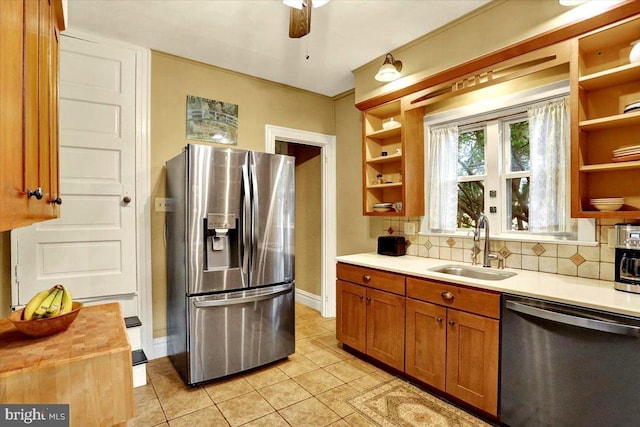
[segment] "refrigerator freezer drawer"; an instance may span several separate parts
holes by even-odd
[[[188,384],[195,384],[240,372],[282,359],[294,353],[295,349],[295,331],[294,287],[292,283],[256,289],[188,298],[189,324],[189,365]]]

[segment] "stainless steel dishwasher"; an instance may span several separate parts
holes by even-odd
[[[505,424],[513,427],[536,426],[587,427],[591,426],[626,427],[640,424],[640,319],[557,303],[504,294],[502,305],[500,419]]]

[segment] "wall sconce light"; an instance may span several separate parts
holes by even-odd
[[[586,2],[589,0],[559,0],[559,4],[563,6],[570,7],[576,6]]]
[[[283,0],[283,2],[286,6],[294,8],[299,10],[307,6],[308,2],[307,0]],[[317,8],[322,6],[329,2],[331,0],[315,0],[313,1],[312,2],[313,8]]]
[[[383,64],[375,76],[376,81],[389,82],[395,80],[401,77],[400,71],[402,70],[402,62],[394,59],[390,52],[385,57]]]

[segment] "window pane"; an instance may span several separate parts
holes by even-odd
[[[510,150],[511,154],[510,163],[510,172],[524,171],[528,171],[530,167],[529,128],[528,121],[509,123],[510,145]]]
[[[511,230],[520,231],[528,231],[529,201],[529,178],[527,177],[519,178],[507,179],[507,189],[511,188],[511,192],[507,191],[510,196],[510,200],[508,202],[508,218],[510,218],[510,222],[508,226]]]
[[[485,174],[485,155],[484,151],[485,143],[485,134],[484,129],[480,129],[459,133],[458,142],[458,165],[457,176],[467,176],[481,174]]]
[[[477,218],[484,210],[484,181],[472,181],[468,182],[458,182],[458,201],[457,224],[457,228],[470,228],[475,227]]]

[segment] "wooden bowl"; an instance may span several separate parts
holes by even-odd
[[[72,302],[72,311],[55,317],[33,320],[22,320],[23,309],[13,312],[8,318],[20,332],[33,337],[41,337],[51,335],[66,330],[75,319],[83,305],[81,302]]]

